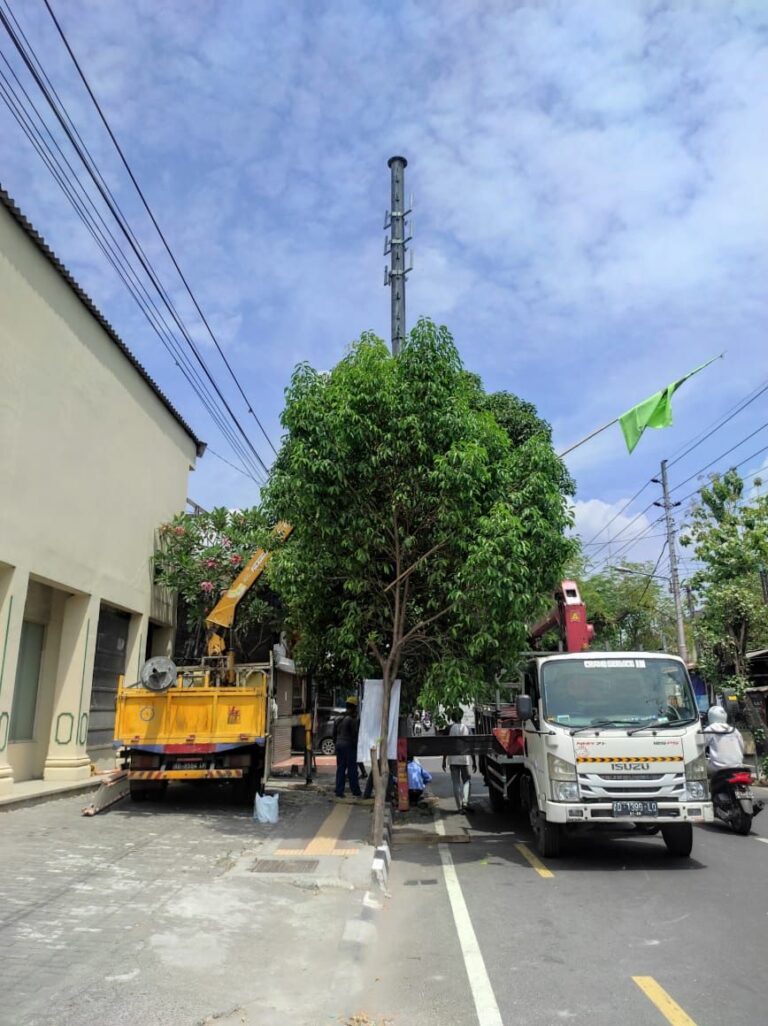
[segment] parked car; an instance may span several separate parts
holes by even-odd
[[[325,707],[319,706],[317,711],[318,725],[314,737],[314,745],[315,751],[321,754],[330,756],[335,755],[335,743],[333,737],[333,728],[336,721],[345,713],[345,707]]]

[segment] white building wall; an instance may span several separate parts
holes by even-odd
[[[153,593],[151,563],[157,526],[184,508],[189,470],[194,466],[197,445],[58,271],[5,207],[0,206],[0,611],[0,791],[16,769],[17,779],[34,774],[43,745],[45,777],[75,779],[90,772],[85,746],[94,645],[101,602],[133,613],[130,656],[138,662],[150,615],[157,622],[172,624],[172,606]],[[33,616],[45,593],[29,587],[30,581],[49,586],[58,594],[48,597],[48,618],[34,751],[15,748],[7,737],[22,618]]]

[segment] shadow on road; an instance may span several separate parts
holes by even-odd
[[[541,861],[556,874],[564,872],[629,872],[636,870],[655,872],[686,872],[707,868],[696,857],[696,832],[694,832],[694,855],[689,858],[677,858],[669,854],[661,836],[635,835],[630,831],[618,835],[600,831],[586,830],[567,839],[561,857]],[[434,813],[442,821],[447,834],[457,834],[466,830],[470,838],[469,843],[452,843],[448,846],[454,863],[458,867],[479,863],[491,866],[502,865],[530,870],[530,866],[515,845],[523,843],[535,853],[535,843],[526,818],[492,813],[486,797],[474,799],[474,811],[465,815],[454,812],[444,804]],[[399,862],[421,867],[440,865],[440,856],[435,844],[398,844],[395,840],[395,857]]]
[[[277,825],[254,823],[252,806],[239,799],[230,786],[213,784],[172,784],[164,794],[152,799],[138,802],[127,798],[103,814],[128,821],[139,819],[143,821],[153,820],[167,828],[176,819],[199,818],[206,829],[219,831],[230,836],[237,835],[256,837],[263,841],[275,836],[287,842],[307,840],[312,837],[333,806],[324,792],[310,788],[301,788],[280,793],[280,818]]]

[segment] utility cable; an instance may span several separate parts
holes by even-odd
[[[755,401],[768,390],[768,382],[764,382],[723,414],[712,422],[709,430],[705,428],[703,433],[695,436],[688,448],[669,462],[668,466],[671,467],[681,460],[710,437],[717,431]]]
[[[766,381],[738,401],[724,413],[715,418],[707,427],[683,444],[676,450],[668,465],[670,467],[679,462],[751,404],[768,391],[768,381]],[[588,542],[582,543],[582,547],[589,546],[627,509],[652,482],[648,480],[621,508],[611,519],[596,532]]]
[[[670,490],[670,494],[682,487],[727,456],[746,442],[760,432],[768,428],[768,422],[765,422],[740,441],[681,482]]]
[[[645,533],[646,528],[644,531],[637,535],[636,535],[629,539],[625,539],[626,542],[644,540],[648,538],[661,537],[665,536],[666,532],[661,532],[656,535],[650,535],[650,536]],[[603,544],[601,543],[595,543],[598,544]]]
[[[208,446],[206,450],[207,453],[212,455],[235,470],[239,473],[249,477],[252,475],[247,475],[243,470],[221,455]]]
[[[631,497],[611,519],[596,532],[588,542],[583,543],[583,547],[592,545],[597,537],[610,527],[615,521],[639,496],[652,482],[649,480]]]
[[[686,484],[693,480],[716,463],[727,456],[761,431],[768,429],[768,422],[765,422],[737,443],[715,458],[671,489],[670,494],[678,490]],[[599,552],[619,539],[623,533],[645,513],[653,506],[652,502],[621,530],[608,541],[600,543],[593,556],[597,556]],[[586,544],[591,545],[596,537],[624,511],[647,486],[647,483],[633,496],[611,520]],[[768,391],[768,385],[763,388],[739,408],[738,412],[751,402],[758,398],[764,391]],[[680,459],[708,437],[708,434],[678,458]],[[709,433],[714,434],[714,430]]]
[[[768,444],[745,458],[742,462],[729,469],[737,470],[749,463],[758,456],[759,456],[768,451]],[[681,504],[699,493],[704,485],[703,485],[696,488],[682,498],[679,502]]]
[[[238,449],[239,442],[216,407],[196,386],[190,375],[196,378],[198,386],[204,390],[204,383],[173,337],[157,306],[138,277],[71,166],[4,54],[0,51],[0,56],[8,68],[72,174],[73,181],[26,111],[23,102],[0,66],[0,94],[10,112],[50,172],[100,249],[130,292],[176,363],[227,440],[247,466],[247,451]],[[73,186],[78,186],[82,196],[91,206],[112,240],[110,245]],[[154,306],[155,316],[165,329],[171,349],[161,334],[147,306],[147,302]],[[137,287],[145,293],[146,301],[137,293]],[[252,472],[246,475],[256,480]]]
[[[277,456],[277,451],[258,416],[255,412],[194,294],[140,186],[75,54],[48,0],[44,0],[45,5],[63,42],[113,144],[141,200],[143,205],[155,228],[195,308],[246,405],[247,410],[254,418],[266,440]]]
[[[236,428],[266,474],[269,470],[237,418],[201,356],[194,342],[164,290],[154,270],[138,246],[108,189],[102,183],[98,171],[86,157],[84,150],[67,124],[65,118],[52,99],[51,94],[37,69],[21,43],[2,8],[0,8],[0,20],[29,71],[90,176],[148,276],[157,290],[163,298],[174,320],[225,408]]]
[[[642,510],[630,520],[611,538],[604,542],[601,542],[593,556],[597,556],[602,549],[614,544],[620,537],[646,513],[654,506],[653,500]]]
[[[650,587],[652,581],[658,569],[668,542],[665,541],[661,549],[655,565],[652,572],[649,576],[645,586],[638,600],[638,605],[641,604]]]

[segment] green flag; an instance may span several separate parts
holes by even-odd
[[[671,401],[673,395],[683,383],[720,357],[719,356],[698,367],[683,377],[632,408],[620,416],[619,420],[629,452],[631,453],[637,445],[646,427],[665,428],[673,423]]]

